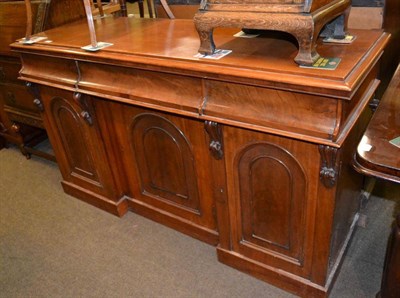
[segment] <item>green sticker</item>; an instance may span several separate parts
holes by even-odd
[[[397,137],[389,141],[390,143],[398,147],[400,147],[400,136],[398,137]]]
[[[311,66],[301,66],[299,67],[318,69],[323,69],[332,70],[336,69],[341,60],[340,58],[327,58],[321,57],[317,59],[317,61]]]

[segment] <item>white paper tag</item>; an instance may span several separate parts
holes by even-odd
[[[371,151],[372,147],[372,145],[365,143],[360,143],[359,147],[358,148],[359,152],[360,151],[368,152]]]
[[[207,59],[218,60],[231,53],[233,51],[231,50],[216,49],[214,53],[211,55],[206,55],[199,53],[193,56],[196,58],[202,58]]]
[[[98,51],[102,49],[113,45],[112,43],[100,42],[98,42],[96,47],[94,47],[91,45],[86,46],[82,47],[81,48],[81,49],[92,52]]]
[[[249,34],[242,31],[239,32],[233,35],[234,37],[249,38],[254,38],[259,36],[259,34]]]
[[[25,44],[33,44],[40,41],[47,39],[47,37],[39,36],[35,36],[33,37],[32,37],[28,40],[27,40],[24,38],[23,38],[17,41],[20,43]]]

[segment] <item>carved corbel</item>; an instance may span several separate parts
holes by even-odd
[[[91,126],[93,123],[93,119],[90,113],[89,114],[89,109],[87,104],[84,98],[81,93],[77,92],[76,91],[73,95],[73,98],[74,100],[79,106],[82,110],[80,114],[82,118],[86,121],[89,126]]]
[[[333,147],[323,145],[319,145],[319,150],[321,157],[321,161],[320,178],[323,183],[327,188],[331,188],[336,184],[339,168],[339,164],[337,156],[338,152],[338,149]]]
[[[15,123],[13,123],[10,128],[11,131],[16,134],[19,134],[21,130],[21,126],[19,124]]]
[[[379,106],[380,100],[376,98],[372,99],[369,103],[369,108],[373,111],[371,112],[375,112],[378,106]]]
[[[39,89],[37,85],[30,82],[26,82],[26,86],[31,95],[34,97],[33,103],[34,103],[40,112],[42,112],[44,111],[44,107],[42,102],[41,99]]]
[[[205,121],[205,129],[208,134],[210,138],[209,150],[210,150],[214,158],[218,160],[222,158],[223,156],[223,152],[222,135],[221,128],[219,124],[215,122],[211,121]]]

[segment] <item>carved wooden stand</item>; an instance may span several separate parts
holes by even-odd
[[[319,0],[293,1],[293,4],[277,4],[276,1],[264,1],[260,4],[249,3],[239,4],[234,1],[224,1],[206,0],[201,3],[200,9],[194,18],[195,25],[199,35],[201,44],[198,51],[203,54],[212,54],[215,50],[215,45],[213,39],[213,29],[219,27],[225,27],[272,30],[283,31],[291,34],[297,39],[299,46],[299,50],[297,55],[294,60],[301,65],[311,65],[320,57],[316,50],[316,42],[319,34],[324,25],[336,17],[343,14],[345,20],[343,25],[346,26],[349,10],[350,0],[341,0],[327,1]],[[223,2],[229,2],[225,5]]]

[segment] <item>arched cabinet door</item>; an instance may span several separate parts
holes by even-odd
[[[199,192],[197,184],[195,162],[191,147],[188,140],[180,129],[167,119],[159,115],[150,113],[142,113],[132,119],[130,130],[131,138],[131,142],[140,174],[140,182],[142,190],[141,194],[164,200],[169,203],[180,207],[196,214],[200,214],[201,210],[199,202]]]
[[[305,254],[311,239],[306,237],[307,225],[307,212],[312,211],[308,202],[310,195],[306,163],[310,163],[310,157],[304,154],[305,150],[313,145],[297,143],[291,140],[265,134],[225,127],[224,141],[225,145],[228,183],[230,217],[232,244],[231,250],[237,254],[274,267],[280,267],[287,271],[306,276],[310,264]]]
[[[82,191],[88,191],[105,197],[108,199],[117,200],[118,198],[115,193],[114,185],[110,169],[105,150],[102,144],[101,137],[95,117],[92,111],[90,100],[83,95],[80,99],[72,92],[46,87],[40,87],[41,93],[43,114],[51,143],[54,149],[55,153],[63,177],[64,190],[66,186],[78,188]]]
[[[280,253],[300,262],[302,258],[301,244],[304,224],[303,219],[303,206],[306,190],[305,175],[300,165],[292,155],[280,146],[265,142],[258,142],[247,146],[239,153],[235,164],[237,171],[236,177],[240,195],[241,225],[241,241],[243,245],[254,245],[264,249]]]
[[[121,124],[121,127],[117,127],[122,154],[123,162],[129,183],[130,192],[128,200],[131,208],[136,212],[207,242],[217,244],[218,238],[215,215],[215,204],[213,196],[214,180],[209,173],[214,158],[209,153],[209,142],[204,126],[204,122],[143,108],[114,103],[111,108],[114,125]],[[100,105],[96,108],[107,108]]]

